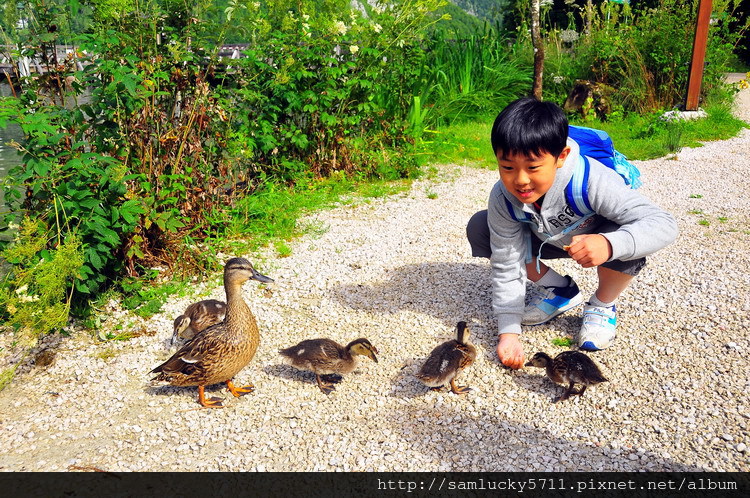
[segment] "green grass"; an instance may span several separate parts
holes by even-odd
[[[552,344],[559,347],[569,347],[573,345],[574,343],[573,339],[570,337],[559,337],[551,339]]]
[[[477,165],[491,169],[496,168],[496,161],[491,150],[490,139],[490,132],[494,116],[487,116],[473,121],[443,126],[433,130],[429,130],[424,134],[420,149],[429,156],[429,163],[453,163]]]
[[[340,174],[328,179],[303,181],[292,187],[273,184],[268,184],[260,190],[238,201],[228,231],[228,239],[241,245],[235,249],[243,249],[249,253],[269,244],[275,244],[280,253],[288,253],[281,241],[288,241],[316,227],[299,225],[298,219],[307,213],[332,207],[340,203],[349,203],[364,202],[368,199],[388,196],[407,190],[411,184],[408,180],[392,181],[356,181]]]
[[[644,116],[632,114],[620,119],[604,122],[582,122],[571,118],[571,124],[586,126],[604,130],[611,136],[617,149],[632,160],[645,160],[663,157],[682,147],[700,147],[702,142],[728,139],[737,135],[741,129],[750,126],[732,115],[730,106],[720,102],[713,104],[709,103],[704,107],[709,117],[682,123],[678,134],[659,119],[662,113]],[[494,116],[487,116],[474,121],[441,127],[426,134],[421,146],[434,163],[448,163],[471,164],[492,169],[496,167],[490,144],[490,133]],[[675,142],[676,134],[680,140]]]

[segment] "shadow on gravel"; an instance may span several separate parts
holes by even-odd
[[[460,319],[474,324],[475,328],[471,331],[474,342],[481,340],[491,321],[491,297],[490,270],[487,264],[478,264],[434,262],[404,265],[392,271],[388,280],[369,284],[345,285],[332,289],[332,296],[341,304],[355,310],[385,314],[406,311],[434,316],[442,321],[450,331]],[[430,352],[430,348],[426,348],[425,355]]]
[[[144,393],[154,396],[173,396],[178,395],[188,398],[193,397],[197,405],[198,395],[198,391],[197,386],[188,386],[182,387],[166,385],[154,386],[156,385],[147,385],[144,389]],[[207,397],[215,396],[218,397],[225,397],[228,392],[224,383],[209,385],[205,387],[205,392]]]
[[[573,434],[568,437],[561,437],[531,425],[507,419],[482,407],[471,414],[443,403],[430,411],[405,405],[389,414],[392,422],[411,449],[425,455],[430,461],[441,462],[452,471],[484,471],[491,469],[496,472],[543,470],[554,471],[672,471],[685,472],[706,470],[700,467],[683,464],[650,452],[638,453],[636,448],[624,447],[620,449],[578,442]],[[403,420],[410,420],[409,430],[404,430]]]
[[[287,380],[291,383],[294,382],[301,382],[311,384],[315,390],[318,390],[317,381],[314,373],[308,371],[300,370],[286,364],[280,363],[281,364],[267,365],[262,368],[263,372],[271,376]],[[359,375],[362,375],[360,371],[356,369],[354,371],[345,375],[340,379],[334,382],[334,384],[346,383],[347,378]]]
[[[406,265],[393,270],[387,280],[368,285],[361,284],[341,286],[333,290],[333,294],[340,303],[353,309],[373,312],[390,313],[406,310],[430,314],[454,325],[457,320],[476,318],[477,310],[490,307],[490,269],[488,264],[449,263],[445,262],[426,262]],[[485,318],[488,313],[484,312],[480,317]]]

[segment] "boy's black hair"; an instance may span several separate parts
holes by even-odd
[[[525,97],[512,102],[498,114],[494,122],[491,133],[491,142],[495,155],[501,150],[504,156],[522,154],[527,157],[540,155],[546,152],[558,157],[566,145],[568,134],[568,120],[561,108],[553,103],[540,101],[532,97]]]

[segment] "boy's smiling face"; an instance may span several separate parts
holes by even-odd
[[[539,155],[531,155],[527,156],[523,154],[505,155],[502,150],[498,150],[497,157],[501,180],[508,191],[523,203],[533,203],[539,200],[551,187],[554,181],[557,169],[562,167],[564,162],[570,151],[570,147],[566,146],[557,158],[548,152],[543,152]]]

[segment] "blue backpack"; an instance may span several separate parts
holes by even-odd
[[[587,158],[593,158],[617,172],[631,188],[636,189],[642,185],[640,178],[640,172],[637,167],[628,161],[626,157],[615,149],[611,138],[605,131],[570,125],[569,130],[569,137],[579,145],[580,154],[583,159],[582,164],[575,169],[573,176],[566,188],[566,199],[569,205],[577,215],[584,216],[593,212],[589,203],[587,187],[590,166]]]

